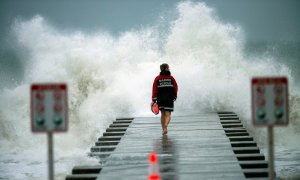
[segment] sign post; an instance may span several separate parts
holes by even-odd
[[[268,126],[268,150],[269,166],[269,178],[270,180],[274,180],[275,169],[274,164],[274,139],[273,130],[273,126]]]
[[[51,132],[47,132],[48,146],[48,172],[49,180],[54,180],[54,171],[53,156],[53,133]]]
[[[257,78],[252,78],[252,85],[251,89],[252,95],[252,115],[253,125],[257,127],[263,127],[268,126],[268,140],[269,174],[269,179],[272,180],[274,179],[274,143],[273,126],[288,126],[288,81],[286,77],[261,77]]]
[[[66,132],[68,123],[68,113],[67,88],[66,84],[31,84],[31,126],[32,132],[37,133],[47,133],[48,147],[48,164],[49,180],[54,180],[53,150],[53,132]]]

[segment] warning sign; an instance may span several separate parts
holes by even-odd
[[[66,84],[32,84],[31,87],[31,126],[33,132],[44,132],[63,131],[67,131],[68,112],[67,99],[67,88]]]
[[[288,81],[286,77],[269,77],[265,78],[261,77],[259,78],[252,78],[252,114],[253,124],[259,126],[282,125],[288,125]]]

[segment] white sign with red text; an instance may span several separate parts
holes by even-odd
[[[32,132],[60,132],[67,131],[68,114],[67,95],[67,84],[31,84],[31,122]]]
[[[286,77],[260,77],[252,79],[252,114],[253,124],[256,126],[265,126],[276,125],[283,126],[288,125],[288,81]]]

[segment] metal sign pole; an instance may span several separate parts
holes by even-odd
[[[274,126],[270,125],[268,127],[268,139],[269,139],[268,143],[268,147],[269,163],[269,178],[270,180],[274,180],[274,142],[273,127]]]
[[[49,180],[54,180],[54,175],[53,160],[53,136],[52,132],[47,132],[48,142],[48,166]]]

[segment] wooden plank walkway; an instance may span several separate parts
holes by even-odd
[[[161,178],[162,180],[173,179],[171,180],[182,179],[226,179],[230,180],[257,177],[267,177],[267,164],[252,138],[244,128],[239,119],[234,113],[207,113],[185,116],[174,116],[170,122],[168,135],[161,135],[160,117],[142,117],[131,119],[120,118],[112,124],[91,150],[91,155],[100,158],[100,165],[89,167],[74,167],[73,174],[66,177],[67,180],[79,179],[116,180],[123,179],[134,180],[147,179],[149,164],[148,160],[149,154],[153,151],[157,153]],[[85,170],[87,175],[84,179]]]

